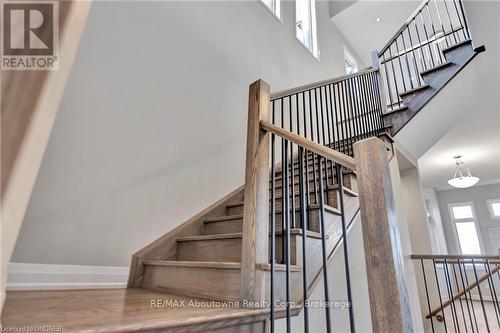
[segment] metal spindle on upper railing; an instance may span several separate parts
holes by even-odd
[[[470,39],[470,33],[463,5],[463,0],[424,0],[390,40],[378,53],[379,60],[384,72],[383,77],[385,78],[384,89],[388,98],[388,106],[390,111],[402,107],[401,94],[421,87],[425,84],[421,76],[422,73],[447,62],[442,51],[451,46]]]
[[[500,330],[500,304],[498,294],[500,286],[500,256],[496,255],[412,255],[411,258],[418,261],[424,286],[428,312],[424,319],[429,320],[432,332],[440,331],[440,325],[445,331],[464,332],[491,332]]]

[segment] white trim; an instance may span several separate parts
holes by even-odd
[[[297,3],[294,4],[294,32],[295,38],[303,48],[309,52],[313,57],[315,59],[320,63],[320,56],[319,39],[317,23],[316,0],[306,0],[309,1],[309,18],[311,25],[311,34],[312,39],[311,41],[312,45],[310,50],[298,37],[297,34]],[[311,5],[311,2],[314,2],[314,5]]]
[[[283,11],[282,6],[283,8],[281,1],[283,0],[274,0],[276,4],[277,3],[279,2],[279,6],[278,13],[273,10],[272,8],[268,7],[266,3],[265,4],[263,0],[256,0],[259,2],[267,9],[269,13],[271,13],[274,18],[280,23],[283,24],[282,16]]]
[[[474,201],[468,202],[455,202],[447,204],[448,210],[450,217],[450,222],[452,225],[453,233],[456,247],[459,252],[463,255],[458,235],[456,224],[459,223],[469,222],[473,222],[475,226],[480,248],[481,253],[486,253],[483,239],[482,234],[482,230],[480,225],[478,221]],[[459,219],[455,219],[454,217],[452,208],[458,206],[470,206],[472,211],[473,217],[471,218]]]
[[[7,290],[35,290],[58,289],[85,289],[108,288],[126,288],[129,271],[129,267],[99,266],[77,265],[64,265],[42,264],[20,263],[10,263],[7,286]]]
[[[495,203],[500,203],[500,199],[489,199],[488,201],[487,199],[487,203],[489,214],[490,214],[490,218],[494,220],[500,219],[500,216],[497,216],[494,214],[492,204]]]

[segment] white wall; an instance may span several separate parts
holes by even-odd
[[[491,185],[475,186],[465,189],[457,189],[438,191],[438,196],[448,247],[451,253],[460,253],[458,244],[455,240],[454,231],[451,217],[448,208],[448,204],[460,202],[473,202],[478,221],[480,228],[480,237],[482,238],[484,247],[487,254],[497,254],[500,247],[500,220],[491,219],[488,209],[486,201],[490,199],[500,199],[500,184],[493,184]]]
[[[432,250],[434,254],[447,254],[448,252],[441,214],[439,207],[439,202],[435,188],[423,188],[424,194],[424,198],[426,203],[426,207],[428,215],[429,228],[430,236],[431,240]]]
[[[294,2],[283,2],[283,25],[259,1],[187,2],[110,2],[96,1],[92,6],[72,73],[64,95],[13,258],[13,262],[28,263],[127,266],[132,253],[243,183],[248,85],[259,77],[266,80],[274,91],[344,74],[343,50],[345,42],[330,20],[327,0],[317,2],[320,61],[314,58],[294,37]]]

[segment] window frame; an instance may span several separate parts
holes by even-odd
[[[498,216],[494,214],[493,205],[495,203],[500,203],[500,198],[496,198],[498,199],[490,199],[486,201],[487,203],[489,213],[492,220],[500,220],[500,215],[498,215]]]
[[[463,254],[461,245],[456,224],[461,223],[473,222],[475,226],[477,238],[478,238],[480,254],[486,253],[482,236],[482,231],[480,225],[478,221],[474,203],[473,200],[469,202],[460,202],[448,203],[448,210],[450,217],[450,222],[452,225],[454,240],[458,251]],[[453,212],[453,207],[457,207],[460,206],[471,206],[472,216],[473,217],[469,218],[455,219]]]
[[[316,6],[317,0],[305,0],[312,4],[308,7],[310,8],[309,13],[309,20],[311,21],[312,41],[312,50],[307,47],[303,42],[303,41],[298,38],[297,33],[297,0],[296,0],[294,4],[294,34],[295,38],[303,48],[307,50],[319,63],[320,57],[319,38],[317,24],[317,15]]]
[[[344,44],[344,67],[346,74],[347,75],[354,74],[358,72],[359,70],[358,64],[356,60],[349,51]],[[354,71],[351,73],[347,73],[347,69],[346,64],[348,63],[353,69],[354,67]]]
[[[282,16],[283,12],[282,0],[272,0],[275,4],[278,3],[279,3],[279,9],[277,10],[271,8],[263,1],[265,0],[257,0],[267,11],[271,13],[274,18],[279,21],[279,23],[283,24]]]

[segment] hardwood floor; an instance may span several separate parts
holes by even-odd
[[[468,305],[462,297],[461,302],[457,301],[455,302],[456,310],[456,318],[451,306],[448,306],[445,311],[445,315],[447,327],[447,332],[470,332],[474,331],[483,332],[492,332],[500,333],[500,325],[497,321],[493,301],[484,301],[484,309],[486,313],[486,318],[484,313],[480,301],[468,301]],[[438,322],[434,319],[434,325],[444,330],[444,322]],[[464,312],[460,311],[462,306],[464,308]],[[467,304],[469,307],[469,312],[467,309]],[[485,324],[487,319],[488,326]],[[471,323],[472,321],[473,328],[471,328]]]
[[[27,291],[15,291],[7,293],[7,298],[2,317],[3,329],[33,327],[40,325],[52,326],[45,332],[131,332],[136,331],[187,332],[263,332],[267,311],[264,309],[247,309],[214,304],[206,304],[200,307],[195,306],[195,301],[210,302],[187,297],[156,292],[144,289],[98,289],[92,290]]]

